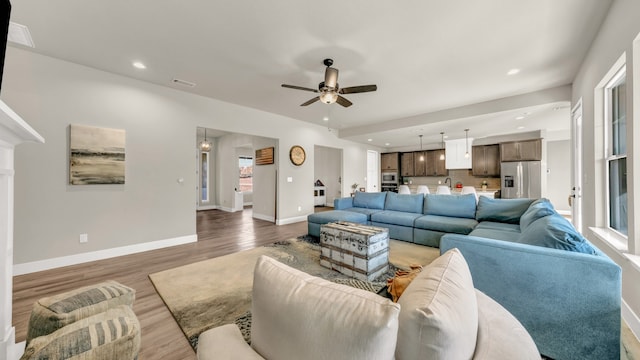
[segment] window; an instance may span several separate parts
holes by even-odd
[[[253,192],[253,157],[248,157],[240,156],[239,159],[239,190],[243,192]]]
[[[208,187],[209,181],[209,152],[201,152],[201,167],[200,165],[201,171],[200,170],[201,177],[200,181],[201,185],[201,202],[209,202],[209,185]]]
[[[628,207],[627,188],[627,145],[626,138],[627,134],[626,117],[626,69],[624,65],[605,86],[604,109],[606,132],[605,144],[606,148],[606,161],[607,179],[608,227],[626,236],[628,235],[628,220],[627,211]]]

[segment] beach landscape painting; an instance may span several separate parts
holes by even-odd
[[[94,127],[81,125],[70,125],[70,167],[69,183],[73,185],[114,184],[125,184],[125,130]]]

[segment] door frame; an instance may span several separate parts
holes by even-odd
[[[581,97],[571,111],[572,141],[572,158],[573,166],[572,168],[573,174],[572,178],[573,182],[571,192],[569,198],[571,202],[572,222],[575,228],[580,232],[582,232],[582,199],[583,177],[583,155],[582,122],[583,118],[582,103],[582,99]]]

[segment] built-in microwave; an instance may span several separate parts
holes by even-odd
[[[381,183],[388,183],[397,184],[398,182],[398,173],[396,172],[382,172],[382,176]]]

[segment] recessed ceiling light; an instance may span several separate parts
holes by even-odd
[[[374,141],[370,138],[368,138],[367,141],[369,142]]]
[[[523,126],[518,126],[517,129],[520,130],[525,129],[525,127]]]
[[[520,115],[522,116],[518,116],[514,119],[518,120],[521,120],[525,118],[525,116],[524,116]]]
[[[446,139],[450,136],[447,135],[442,136]]]
[[[329,121],[329,120],[328,116],[324,116],[322,120],[325,121]]]
[[[387,142],[386,144],[385,142],[385,146],[387,146],[391,145],[391,144]]]
[[[133,66],[138,69],[146,69],[146,65],[141,62],[133,62]]]
[[[507,75],[514,75],[519,73],[520,71],[520,69],[515,68],[510,70],[507,73]]]

